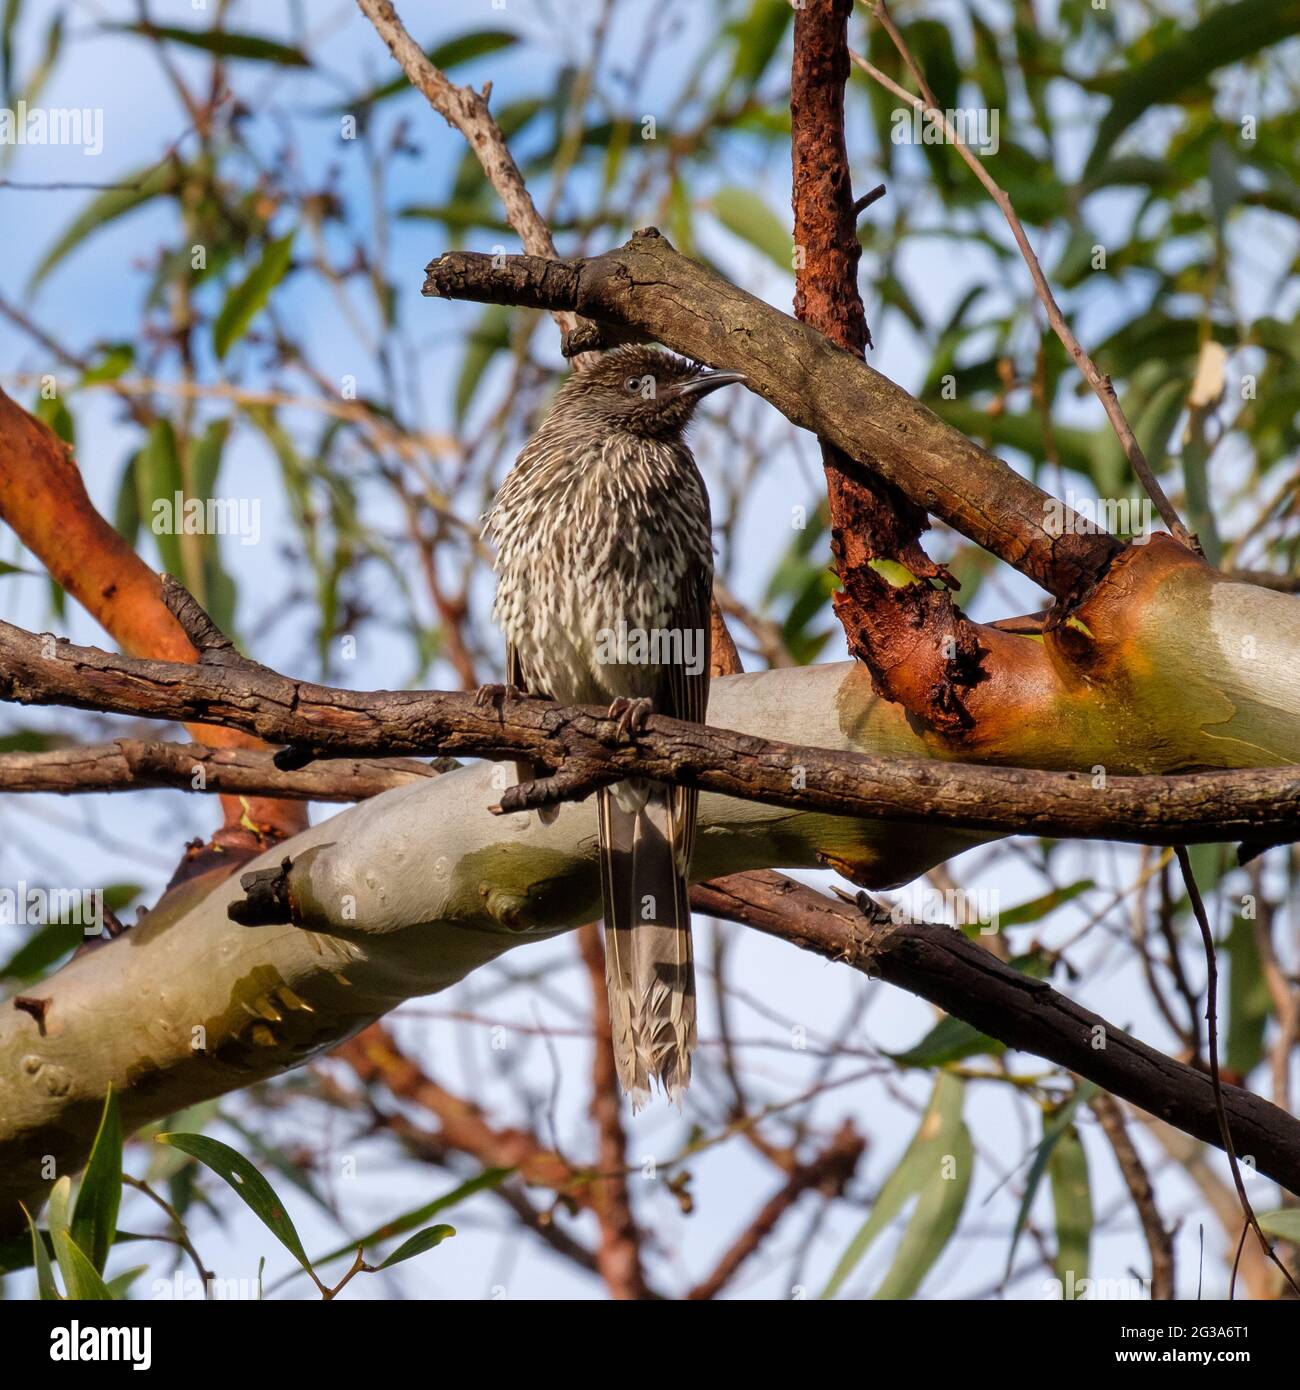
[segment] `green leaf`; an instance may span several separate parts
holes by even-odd
[[[203,535],[201,541],[202,589],[206,608],[218,626],[228,634],[232,631],[236,600],[236,586],[222,565],[221,550],[217,535]],[[194,495],[204,498],[215,498],[218,475],[230,429],[229,418],[211,421],[191,451],[190,470]]]
[[[183,519],[175,514],[175,495],[184,491],[177,439],[171,422],[165,418],[154,421],[144,448],[138,456],[134,471],[138,490],[139,512],[154,536],[165,571],[177,577],[183,577],[183,559],[180,535]]]
[[[143,891],[143,885],[128,882],[124,882],[105,886],[103,890],[104,903],[107,908],[115,913],[120,912],[131,904]]]
[[[27,1222],[31,1237],[32,1251],[32,1262],[36,1268],[39,1298],[43,1301],[58,1301],[62,1297],[55,1281],[49,1255],[44,1238],[37,1229],[29,1211],[25,1205],[20,1204]]]
[[[82,1301],[113,1301],[113,1294],[85,1253],[75,1243],[68,1232],[64,1231],[52,1236],[59,1267],[63,1275],[68,1299]]]
[[[0,753],[11,752],[39,752],[68,747],[74,742],[65,735],[42,730],[21,728],[8,734],[0,735]]]
[[[0,94],[6,106],[11,105],[14,84],[13,55],[13,36],[22,5],[22,0],[5,0],[3,18],[0,22]]]
[[[870,1215],[839,1261],[821,1297],[832,1299],[874,1242],[914,1196],[921,1196],[882,1289],[917,1287],[953,1230],[968,1191],[973,1160],[970,1138],[962,1118],[964,1083],[958,1078],[941,1072],[917,1132],[899,1164],[880,1190]],[[947,1193],[936,1189],[936,1185],[951,1189]]]
[[[309,1174],[305,1172],[300,1164],[280,1150],[267,1143],[235,1117],[227,1113],[219,1112],[218,1118],[250,1145],[249,1156],[258,1160],[263,1168],[268,1165],[332,1216],[334,1212],[328,1200],[318,1191]],[[313,1261],[313,1265],[318,1265],[320,1261]]]
[[[923,1189],[885,1279],[872,1297],[876,1300],[904,1300],[913,1296],[955,1232],[969,1192],[974,1166],[974,1147],[967,1126],[961,1122],[952,1141],[950,1153],[931,1155],[939,1161],[936,1170]]]
[[[99,1274],[83,1250],[78,1247],[71,1233],[68,1216],[71,1190],[71,1179],[65,1176],[57,1181],[51,1190],[47,1208],[47,1217],[51,1241],[64,1282],[67,1298],[77,1300],[111,1301],[112,1296]]]
[[[988,108],[1005,112],[1008,107],[1008,94],[1002,58],[997,34],[980,16],[973,8],[969,13],[975,42],[976,76],[985,99],[984,103]]]
[[[1266,1234],[1300,1245],[1300,1209],[1289,1208],[1258,1214],[1258,1222]]]
[[[107,1281],[107,1286],[113,1298],[119,1300],[127,1300],[131,1285],[151,1267],[147,1264],[130,1268],[115,1276]]]
[[[1266,1026],[1272,1011],[1272,1000],[1260,961],[1253,923],[1236,914],[1225,945],[1221,949],[1228,961],[1228,1031],[1224,1059],[1225,1067],[1247,1078],[1261,1060]]]
[[[1041,1180],[1046,1172],[1054,1150],[1072,1124],[1079,1106],[1097,1093],[1098,1088],[1091,1082],[1083,1082],[1073,1093],[1068,1100],[1051,1115],[1044,1115],[1043,1136],[1036,1148],[1019,1208],[1007,1259],[1005,1278],[1010,1276],[1015,1253]]]
[[[66,1176],[57,1180],[51,1189],[46,1208],[47,1222],[52,1239],[59,1229],[66,1230],[69,1225],[69,1207],[71,1195],[71,1178]]]
[[[29,1235],[24,1234],[0,1242],[0,1275],[33,1267],[34,1253]],[[140,1242],[156,1242],[157,1236],[119,1230],[115,1244],[119,1247],[125,1244]],[[53,1241],[47,1232],[40,1232],[48,1257],[53,1251]]]
[[[427,52],[427,56],[434,66],[446,72],[477,58],[486,56],[516,45],[519,41],[515,34],[500,30],[468,31]],[[406,91],[414,90],[409,80],[403,75],[354,98],[347,104],[337,108],[340,113],[362,106],[370,106]]]
[[[75,923],[53,922],[40,927],[0,968],[0,980],[6,979],[25,982],[41,978],[52,965],[80,945],[85,940],[82,927]]]
[[[1070,1271],[1075,1289],[1088,1276],[1090,1238],[1093,1225],[1093,1211],[1086,1154],[1077,1128],[1072,1124],[1067,1127],[1054,1147],[1049,1160],[1048,1169],[1055,1214],[1057,1245],[1054,1266],[1057,1277],[1065,1288],[1071,1288]]]
[[[274,63],[281,66],[308,67],[311,61],[302,50],[261,36],[212,29],[196,30],[173,26],[160,26],[145,22],[109,23],[102,26],[106,31],[129,32],[153,39],[159,39],[227,58]]]
[[[61,8],[53,15],[46,29],[42,55],[32,70],[20,95],[26,102],[29,110],[37,105],[38,99],[54,69],[55,64],[62,49],[65,24],[65,13]],[[15,146],[7,146],[0,150],[0,167],[5,166]]]
[[[1221,563],[1222,549],[1211,493],[1209,463],[1213,445],[1207,437],[1205,411],[1189,408],[1187,426],[1181,454],[1185,493],[1185,512],[1187,523],[1198,539],[1208,562],[1216,567]],[[1180,411],[1183,403],[1183,382],[1176,382],[1179,388],[1177,400]],[[1160,458],[1150,460],[1157,471],[1160,467]]]
[[[1036,922],[1064,904],[1095,887],[1094,879],[1082,879],[1068,886],[1057,889],[998,914],[999,929]]]
[[[358,1238],[347,1242],[316,1259],[313,1264],[318,1267],[355,1253],[358,1246],[366,1247],[386,1240],[422,1225],[432,1217],[456,1205],[481,1191],[497,1187],[515,1172],[515,1168],[489,1168],[442,1196],[380,1226]]]
[[[134,365],[135,356],[133,346],[129,343],[115,343],[107,346],[98,362],[83,373],[81,380],[81,385],[117,380]]]
[[[28,293],[34,291],[60,262],[90,235],[129,212],[160,195],[174,192],[179,184],[177,170],[171,162],[127,174],[121,181],[124,186],[108,190],[97,195],[61,234],[39,262],[28,281]]]
[[[727,27],[735,42],[732,71],[723,89],[724,96],[733,96],[733,88],[739,88],[739,95],[748,96],[753,91],[775,55],[793,18],[793,8],[785,4],[774,4],[769,0],[753,0],[748,13]]]
[[[264,306],[271,293],[287,272],[291,261],[294,232],[268,243],[258,264],[230,291],[214,324],[213,345],[218,358],[224,358],[230,346],[242,336],[255,316]]]
[[[59,396],[48,397],[40,395],[34,404],[32,413],[52,430],[64,442],[70,445],[75,445],[75,424],[65,401]]]
[[[375,1268],[386,1269],[418,1255],[440,1244],[445,1239],[453,1236],[457,1233],[452,1226],[443,1224],[426,1228],[403,1243]]]
[[[1300,28],[1300,0],[1244,0],[1212,9],[1203,20],[1155,50],[1145,61],[1128,61],[1120,73],[1104,81],[1113,102],[1100,123],[1084,174],[1093,175],[1120,136],[1153,105],[1174,103],[1220,68],[1238,62],[1295,34]]]
[[[762,198],[746,189],[734,187],[720,189],[714,196],[710,205],[713,214],[726,229],[764,254],[787,274],[792,274],[793,239],[791,234]]]
[[[130,545],[135,546],[141,526],[141,496],[142,486],[138,473],[140,451],[136,450],[128,457],[120,479],[113,511],[113,527]]]
[[[157,1142],[169,1145],[194,1157],[226,1181],[308,1273],[311,1267],[299,1237],[277,1194],[255,1166],[232,1148],[210,1137],[194,1134],[165,1133],[155,1136]]]
[[[411,204],[400,209],[395,216],[404,220],[425,220],[438,222],[451,231],[462,232],[473,229],[483,229],[505,235],[511,232],[510,224],[503,215],[483,197],[441,204]]]
[[[903,1052],[885,1054],[903,1066],[925,1068],[945,1065],[976,1055],[999,1055],[1007,1050],[1005,1044],[985,1034],[967,1022],[950,1015],[944,1015],[917,1044]],[[1035,952],[1012,959],[1009,964],[1026,976],[1036,979],[1046,978],[1049,970],[1049,960]]]
[[[72,1237],[78,1246],[85,1251],[98,1272],[102,1273],[116,1234],[116,1226],[122,1191],[122,1133],[117,1098],[110,1083],[99,1126],[78,1196],[71,1228]]]
[[[976,1055],[996,1055],[1006,1050],[1005,1045],[985,1034],[964,1020],[948,1015],[939,1020],[918,1043],[906,1051],[886,1054],[901,1066],[920,1068],[943,1066]]]

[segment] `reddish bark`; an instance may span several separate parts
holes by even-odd
[[[591,1201],[600,1224],[600,1242],[597,1252],[597,1267],[613,1299],[642,1300],[649,1296],[641,1258],[642,1237],[634,1219],[627,1178],[626,1141],[614,1057],[601,935],[598,925],[590,922],[579,929],[579,947],[591,980],[593,1046],[591,1115],[598,1141],[598,1170],[602,1176],[591,1184]]]
[[[949,574],[926,555],[918,539],[928,525],[924,511],[883,480],[871,477],[836,448],[822,441],[835,568],[844,586],[833,603],[852,655],[864,661],[880,694],[901,704],[941,735],[959,735],[974,723],[965,706],[964,693],[982,679],[983,650],[975,628],[932,579],[957,587]],[[871,340],[856,279],[860,248],[844,131],[844,91],[850,69],[846,27],[853,0],[809,0],[795,11],[791,93],[794,235],[800,255],[796,268],[795,314],[839,345],[861,357]],[[918,580],[899,589],[869,566],[872,560],[895,560]]]
[[[55,434],[0,391],[0,515],[66,591],[107,630],[129,656],[192,663],[198,655],[181,627],[162,602],[160,579],[94,508],[70,450]],[[306,826],[305,804],[263,798],[223,797],[225,851],[257,849],[263,841],[284,838]],[[217,726],[187,725],[195,740],[216,747],[260,748],[265,745],[247,734]]]

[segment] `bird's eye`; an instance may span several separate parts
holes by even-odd
[[[641,379],[634,376],[626,379],[625,386],[626,390],[632,393],[636,393],[640,389]]]

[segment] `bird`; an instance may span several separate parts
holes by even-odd
[[[684,435],[702,399],[744,376],[710,369],[652,346],[614,348],[568,378],[504,480],[484,521],[484,535],[496,546],[497,589],[492,617],[506,639],[508,690],[569,704],[606,704],[624,736],[641,728],[651,712],[704,723],[709,689],[713,550],[709,494]],[[631,777],[596,791],[607,984],[616,1075],[635,1112],[649,1100],[653,1081],[677,1104],[689,1083],[696,1032],[696,1003],[687,880],[695,841],[697,791]]]

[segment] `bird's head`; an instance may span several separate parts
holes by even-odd
[[[681,436],[703,397],[724,385],[745,380],[741,373],[715,372],[663,351],[640,345],[606,351],[592,368],[573,374],[563,387],[554,407],[565,416],[611,430],[617,429],[657,439],[675,439]]]

